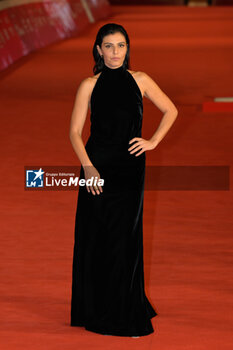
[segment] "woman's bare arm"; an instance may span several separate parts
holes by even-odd
[[[129,145],[134,144],[128,148],[128,151],[136,156],[138,156],[144,152],[150,150],[154,149],[164,137],[168,131],[171,127],[178,115],[178,111],[173,103],[163,91],[159,87],[154,81],[153,79],[149,77],[146,73],[142,72],[138,72],[138,82],[140,81],[143,91],[143,95],[152,101],[164,114],[162,119],[157,129],[150,139],[148,140],[138,137],[133,138],[129,141]]]
[[[93,165],[89,158],[87,153],[81,136],[85,121],[87,116],[88,108],[88,103],[90,94],[91,86],[91,78],[85,78],[80,84],[76,95],[74,107],[72,113],[70,127],[70,132],[69,134],[71,142],[75,152],[77,155],[83,167],[84,166],[89,166]]]
[[[85,175],[85,181],[92,178],[100,178],[100,175],[98,171],[94,166],[89,158],[87,153],[81,136],[88,110],[88,106],[89,100],[93,87],[93,82],[92,78],[85,78],[81,83],[78,89],[76,96],[74,107],[72,113],[70,127],[70,139],[73,147],[84,169]],[[102,186],[96,185],[95,187],[86,185],[87,191],[92,193],[93,195],[98,194],[103,191]]]
[[[156,131],[153,135],[150,140],[156,146],[161,141],[168,131],[174,122],[177,117],[178,113],[177,109],[173,103],[168,97],[159,87],[152,78],[150,78],[147,74],[143,72],[143,79],[144,95],[154,103],[164,114],[164,115]]]

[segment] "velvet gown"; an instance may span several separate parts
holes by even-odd
[[[158,314],[149,302],[144,289],[143,240],[143,208],[146,152],[136,157],[128,151],[130,139],[141,136],[143,113],[143,100],[141,92],[134,78],[123,65],[117,68],[111,68],[105,65],[93,89],[90,102],[91,112],[90,118],[91,122],[90,135],[85,148],[92,163],[104,181],[103,192],[95,195],[88,193],[86,186],[79,186],[75,223],[72,278],[71,315],[70,325],[84,327],[88,330],[96,333],[121,336],[142,336],[155,332],[150,319]],[[79,177],[85,179],[82,166]]]

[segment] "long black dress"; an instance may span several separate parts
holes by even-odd
[[[91,109],[91,128],[90,136],[85,146],[89,158],[104,180],[103,193],[94,195],[88,192],[85,186],[79,187],[75,226],[75,239],[73,255],[73,270],[71,308],[71,326],[82,326],[89,330],[97,333],[121,336],[143,336],[154,332],[150,319],[157,314],[145,295],[144,286],[143,245],[143,209],[145,166],[145,152],[138,156],[129,153],[129,140],[135,137],[141,137],[143,109],[142,95],[134,77],[122,66],[113,69],[105,65],[93,89],[90,103]],[[85,179],[82,166],[79,177]]]

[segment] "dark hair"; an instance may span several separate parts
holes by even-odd
[[[119,32],[123,34],[125,38],[127,45],[127,50],[123,64],[124,69],[129,69],[129,61],[130,45],[130,41],[127,33],[125,29],[121,25],[114,23],[107,23],[100,28],[97,34],[95,42],[93,48],[93,55],[95,62],[95,64],[93,68],[93,71],[95,75],[102,71],[104,65],[104,61],[102,57],[100,55],[97,49],[97,44],[101,47],[103,39],[106,35],[113,34],[117,32]]]

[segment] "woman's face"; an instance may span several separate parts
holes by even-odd
[[[101,46],[97,45],[97,49],[100,55],[103,56],[104,61],[105,65],[106,65],[111,68],[115,68],[119,67],[123,64],[127,50],[127,45],[126,40],[123,34],[119,32],[117,32],[113,34],[106,35],[103,39]]]

